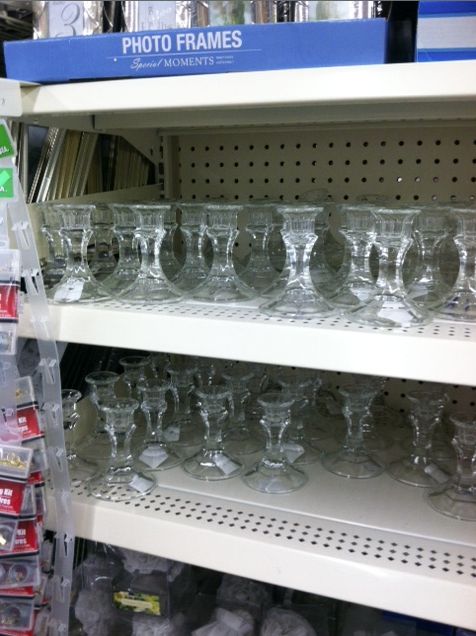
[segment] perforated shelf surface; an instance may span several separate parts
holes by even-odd
[[[476,628],[476,542],[473,524],[447,518],[431,510],[424,501],[422,490],[399,484],[386,475],[370,480],[346,480],[328,473],[320,465],[306,466],[309,477],[308,485],[291,495],[274,496],[253,492],[238,478],[211,484],[192,479],[179,468],[158,474],[160,486],[150,495],[127,503],[105,503],[87,495],[83,486],[74,487],[74,512],[78,536],[121,546],[298,589],[471,628]]]
[[[99,304],[50,305],[54,336],[60,341],[223,358],[348,372],[476,386],[476,325],[466,323],[434,322],[418,328],[393,330],[359,326],[342,317],[334,317],[299,321],[265,316],[254,306],[221,306],[187,302],[172,304],[136,306],[107,301]],[[20,335],[28,336],[32,334],[28,306],[20,322]]]

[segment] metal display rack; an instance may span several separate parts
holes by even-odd
[[[364,192],[385,193],[402,204],[467,199],[476,196],[476,61],[320,69],[128,80],[21,88],[21,117],[28,123],[122,133],[148,157],[164,163],[166,197],[247,199],[299,195],[313,188],[326,187],[335,202],[351,201]],[[435,513],[424,503],[421,491],[392,481],[386,474],[374,480],[344,480],[314,466],[307,486],[292,495],[272,497],[251,492],[237,479],[218,484],[199,483],[175,468],[160,475],[160,485],[152,495],[127,504],[109,504],[90,499],[79,486],[73,494],[77,535],[312,592],[476,629],[476,535],[474,524],[449,519]],[[52,307],[53,329],[59,340],[193,354],[446,383],[468,408],[474,408],[476,330],[474,325],[436,322],[418,329],[391,331],[357,327],[341,318],[300,322],[265,317],[253,306],[213,307],[190,303],[138,309],[109,302],[99,305]],[[29,335],[28,309],[20,330]]]

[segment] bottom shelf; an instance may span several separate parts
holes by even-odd
[[[270,583],[476,630],[476,539],[475,524],[450,519],[436,513],[424,503],[422,490],[397,483],[386,475],[370,480],[346,480],[333,475],[316,465],[308,468],[309,482],[303,489],[290,495],[274,496],[251,491],[238,479],[210,483],[193,480],[179,468],[159,473],[159,485],[151,495],[125,503],[105,503],[88,496],[83,486],[73,487],[73,506],[77,536],[125,547]],[[53,513],[47,526],[54,530]]]

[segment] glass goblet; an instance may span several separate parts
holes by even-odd
[[[385,467],[378,459],[371,454],[366,445],[363,431],[366,418],[370,417],[370,406],[381,389],[383,382],[380,378],[359,376],[351,382],[340,386],[338,390],[344,400],[343,413],[347,423],[347,432],[342,448],[334,452],[324,453],[322,463],[327,470],[341,476],[349,478],[369,478],[374,477],[382,473]]]
[[[451,320],[474,322],[476,318],[476,208],[457,207],[452,209],[452,215],[456,220],[456,230],[454,238],[459,255],[460,264],[457,279],[452,289],[444,301],[434,308],[438,318],[443,318]]]
[[[172,302],[180,300],[180,293],[167,278],[162,268],[160,260],[161,247],[165,234],[165,220],[171,209],[171,204],[158,203],[154,204],[142,204],[134,206],[138,217],[139,225],[136,229],[135,235],[140,247],[141,262],[139,272],[136,279],[127,287],[120,292],[117,297],[128,302],[135,302],[147,304],[157,302]]]
[[[411,451],[409,456],[391,463],[388,467],[388,472],[394,479],[407,484],[420,487],[429,487],[437,485],[434,475],[432,457],[432,437],[436,426],[441,420],[446,400],[441,391],[429,390],[421,390],[408,393],[407,397],[412,406],[410,417],[413,433]],[[438,474],[442,472],[438,468]]]
[[[334,308],[317,292],[312,282],[309,267],[310,256],[317,237],[315,233],[315,223],[317,215],[322,214],[324,210],[323,206],[316,206],[303,203],[290,205],[281,205],[276,208],[284,219],[282,233],[286,246],[289,268],[289,276],[284,290],[275,298],[271,299],[259,307],[265,312],[274,315],[280,315],[292,318],[303,318],[318,315],[328,315],[334,312]]]
[[[428,503],[437,511],[448,516],[467,521],[476,521],[476,418],[474,414],[460,413],[455,413],[450,418],[454,427],[454,435],[452,443],[455,449],[457,465],[455,475],[443,485],[435,490],[428,491],[426,495]]]
[[[377,293],[368,304],[358,307],[347,314],[350,320],[366,325],[389,328],[398,327],[410,327],[425,324],[429,319],[429,314],[408,298],[404,285],[402,275],[403,262],[412,240],[412,223],[418,212],[413,209],[380,209],[373,211],[376,219],[376,236],[375,243],[377,247],[379,256],[379,272],[377,282]]]
[[[105,415],[102,409],[102,404],[115,398],[115,386],[120,377],[117,373],[109,371],[90,372],[84,379],[89,388],[88,397],[96,409],[97,414],[95,428],[92,434],[86,438],[82,444],[78,445],[77,452],[83,458],[90,461],[102,461],[108,459],[110,455],[110,440],[105,428]]]
[[[207,224],[207,204],[198,202],[180,202],[178,205],[181,211],[181,231],[185,246],[185,261],[182,268],[178,271],[172,280],[175,285],[180,289],[184,291],[189,291],[195,288],[199,285],[207,278],[210,268],[205,258],[204,247],[205,247]]]
[[[66,268],[60,281],[48,291],[48,295],[55,303],[90,302],[105,299],[108,295],[107,291],[95,278],[89,267],[87,259],[87,252],[88,244],[92,234],[91,223],[91,216],[94,210],[94,206],[88,205],[70,204],[72,205],[58,205],[57,209],[61,215],[61,224],[60,233],[66,250]]]
[[[193,293],[192,297],[197,300],[216,302],[234,302],[248,300],[256,294],[240,280],[233,265],[233,247],[238,233],[237,229],[238,215],[243,209],[243,205],[222,203],[212,203],[207,206],[208,214],[208,220],[207,234],[213,246],[213,261],[207,277]]]
[[[103,286],[114,296],[129,286],[136,280],[139,271],[140,263],[135,233],[139,223],[138,217],[132,204],[111,204],[113,216],[113,229],[118,245],[118,260],[114,269],[111,274],[102,280]]]
[[[153,381],[139,383],[138,389],[142,397],[140,407],[145,417],[147,428],[145,440],[145,447],[138,459],[148,466],[148,470],[159,471],[170,469],[182,463],[182,459],[175,452],[164,436],[163,423],[163,417],[168,407],[167,400],[167,394],[172,393],[176,405],[178,401],[178,397],[170,382],[164,381],[157,383]]]
[[[430,307],[441,302],[447,295],[449,291],[441,276],[436,257],[441,243],[447,238],[449,207],[439,206],[428,206],[419,213],[415,220],[414,231],[419,249],[420,264],[415,277],[407,286],[408,297],[417,303]]]
[[[250,454],[261,450],[264,446],[264,441],[253,434],[250,424],[247,420],[246,411],[246,406],[251,395],[248,386],[254,377],[254,373],[243,368],[240,364],[230,366],[222,373],[222,377],[231,392],[233,403],[233,412],[229,414],[228,424],[225,436],[225,446],[227,451],[234,455]]]
[[[74,439],[76,429],[79,423],[80,417],[76,406],[83,395],[78,391],[73,389],[63,389],[61,393],[62,400],[63,418],[66,456],[71,483],[76,484],[91,476],[94,468],[93,465],[83,460],[78,456]]]
[[[370,269],[370,256],[375,237],[375,218],[371,211],[373,206],[367,202],[356,205],[343,205],[341,209],[343,218],[340,230],[348,242],[349,265],[345,279],[330,298],[331,302],[340,307],[348,307],[353,308],[365,305],[375,296],[377,289],[375,281]]]
[[[292,405],[292,399],[287,397],[281,392],[270,392],[262,395],[258,401],[263,410],[263,416],[260,422],[266,434],[266,449],[264,455],[258,463],[243,475],[244,482],[252,489],[269,494],[283,494],[292,492],[303,486],[307,481],[306,474],[291,464],[288,459],[283,446],[285,433],[290,421],[290,409]]]
[[[48,246],[48,253],[45,266],[42,273],[45,287],[50,288],[57,284],[61,279],[64,273],[65,267],[65,252],[62,238],[60,234],[61,222],[61,216],[56,205],[47,202],[40,205],[40,211],[42,219],[41,232],[45,236]]]
[[[201,387],[196,391],[199,402],[200,411],[205,427],[205,439],[203,448],[184,462],[183,467],[186,472],[196,478],[208,481],[224,480],[242,474],[242,464],[225,450],[223,444],[223,428],[229,412],[233,407],[231,393],[227,387],[215,385]]]
[[[87,482],[87,491],[93,496],[100,499],[110,501],[126,501],[149,494],[156,484],[155,479],[149,475],[142,474],[136,466],[131,449],[131,439],[135,429],[134,414],[139,405],[138,401],[127,398],[118,398],[113,401],[103,403],[102,407],[106,418],[106,430],[111,440],[111,453],[108,466],[105,470],[99,472]]]

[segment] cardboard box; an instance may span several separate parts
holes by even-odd
[[[232,26],[169,30],[9,42],[4,43],[7,76],[12,79],[44,83],[55,83],[79,80],[179,75],[351,65],[379,64],[384,62],[386,23],[383,19],[335,21]]]
[[[419,7],[417,33],[417,61],[424,62],[450,60],[476,59],[476,1],[455,1],[449,2],[420,0]]]

